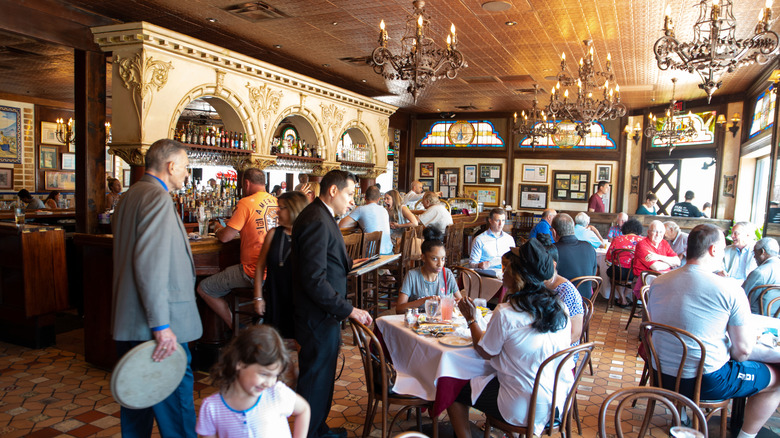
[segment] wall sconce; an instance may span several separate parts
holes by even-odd
[[[633,139],[635,143],[638,143],[641,138],[641,127],[639,123],[636,123],[636,124],[633,130],[630,126],[631,125],[626,125],[624,132],[626,133],[627,137]],[[632,133],[633,131],[633,135],[631,135]]]
[[[711,159],[713,160],[709,163],[703,163],[701,170],[706,170],[715,165],[716,163],[716,159],[714,158]]]
[[[732,134],[734,138],[736,135],[739,130],[739,123],[741,120],[739,113],[734,113],[731,120],[732,124],[727,128]],[[716,123],[721,126],[726,126],[727,122],[724,114],[720,114],[717,119]]]

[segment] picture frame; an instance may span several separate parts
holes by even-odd
[[[518,202],[519,208],[537,210],[543,210],[547,208],[548,204],[548,193],[549,187],[546,185],[529,185],[519,184],[518,194]]]
[[[41,145],[39,148],[39,169],[59,169],[59,162],[58,158],[59,152],[58,147],[54,146],[47,146]]]
[[[61,156],[62,156],[61,165],[62,170],[76,170],[75,155],[74,153],[62,153]]]
[[[523,164],[522,167],[521,182],[528,182],[547,183],[548,165],[528,164]]]
[[[591,171],[553,171],[553,200],[580,202],[587,202],[589,195],[589,191]]]
[[[463,184],[477,184],[477,165],[464,165],[464,173]]]
[[[13,190],[13,168],[0,168],[0,189],[5,190]]]
[[[434,189],[434,179],[432,178],[420,178],[419,181],[421,182],[424,191],[433,191]]]
[[[604,163],[597,163],[595,166],[595,182],[601,181],[605,181],[611,184],[612,182],[612,164]]]
[[[630,194],[638,194],[639,192],[639,176],[631,176],[630,190]]]
[[[22,164],[22,113],[20,108],[8,106],[0,105],[0,143],[0,162],[7,163]]]
[[[723,196],[728,197],[735,198],[736,181],[737,175],[724,175]]]
[[[434,176],[435,164],[432,162],[421,162],[420,165],[420,173],[419,177],[422,178],[433,178]]]
[[[439,184],[438,191],[442,192],[441,198],[457,197],[458,192],[460,168],[438,168],[438,178]]]
[[[63,146],[66,144],[58,140],[56,135],[57,125],[56,123],[50,122],[41,121],[40,143],[45,144]]]
[[[464,197],[471,198],[478,202],[482,202],[484,207],[498,207],[500,203],[501,186],[492,186],[470,185],[468,186],[464,186]]]
[[[46,171],[44,174],[44,190],[50,190],[73,191],[75,190],[75,172],[69,171]]]
[[[131,170],[129,169],[123,169],[123,187],[127,188],[128,187],[130,186],[131,176]]]
[[[478,178],[479,184],[501,184],[502,164],[479,164]]]

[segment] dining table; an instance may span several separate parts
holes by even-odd
[[[598,271],[597,274],[601,277],[602,281],[600,292],[603,297],[609,299],[611,294],[611,284],[610,277],[607,273],[606,255],[609,248],[596,248],[596,255]]]
[[[460,391],[473,377],[486,376],[495,372],[488,360],[481,357],[471,345],[456,347],[445,345],[437,338],[427,335],[419,335],[406,325],[404,315],[382,316],[376,320],[376,327],[381,339],[389,354],[397,374],[392,390],[397,393],[411,395],[434,402],[431,416],[438,416],[452,404]]]

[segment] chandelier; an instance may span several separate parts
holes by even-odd
[[[648,114],[648,127],[645,131],[645,135],[652,144],[657,136],[669,149],[669,155],[676,148],[675,143],[681,140],[685,140],[696,135],[697,131],[692,125],[686,125],[684,121],[680,119],[674,119],[677,113],[675,95],[677,78],[672,78],[673,88],[672,98],[666,111],[665,119],[663,120],[661,130],[657,130],[657,118],[651,113]]]
[[[530,137],[532,150],[538,143],[536,138],[543,138],[556,133],[557,130],[554,124],[548,122],[545,113],[538,108],[538,84],[534,84],[534,97],[532,107],[528,115],[522,110],[520,122],[518,125],[518,115],[514,112],[514,120],[513,133],[526,137]]]
[[[408,81],[407,92],[411,94],[416,102],[420,92],[431,82],[445,78],[454,79],[461,68],[467,66],[461,52],[457,50],[457,38],[454,25],[451,25],[450,32],[446,40],[446,50],[439,48],[430,37],[425,35],[431,20],[424,10],[425,0],[413,0],[414,12],[407,18],[405,34],[401,39],[401,54],[395,54],[389,50],[387,46],[388,36],[383,19],[380,24],[379,47],[375,48],[372,54],[372,62],[375,73],[382,75],[385,79]]]
[[[564,52],[561,56],[561,69],[557,76],[557,83],[551,94],[551,99],[547,109],[554,120],[569,120],[576,125],[576,133],[582,138],[589,133],[592,125],[603,120],[613,120],[626,114],[626,106],[620,102],[619,86],[615,83],[615,89],[610,88],[610,81],[614,82],[614,76],[611,69],[611,55],[607,54],[606,71],[596,71],[594,64],[594,51],[591,40],[585,40],[587,55],[580,59],[577,78],[568,74],[566,66],[566,57]],[[573,90],[570,97],[569,86]],[[562,93],[561,87],[565,88]]]
[[[61,118],[56,119],[57,127],[55,133],[56,137],[58,141],[65,144],[66,148],[70,151],[70,144],[75,141],[75,132],[73,128],[73,119],[71,118],[66,122]]]
[[[732,0],[711,0],[711,8],[708,13],[708,0],[699,0],[699,16],[694,26],[693,42],[681,42],[676,39],[671,14],[671,7],[667,6],[664,24],[664,35],[655,42],[654,49],[658,67],[662,70],[672,69],[698,73],[702,81],[698,86],[707,93],[709,103],[713,94],[721,85],[720,77],[726,72],[730,73],[741,67],[754,63],[765,64],[778,46],[778,34],[769,29],[772,0],[766,0],[766,6],[759,14],[753,37],[749,39],[737,40],[735,36],[736,20],[732,13]]]

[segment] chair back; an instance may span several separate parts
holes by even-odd
[[[462,266],[455,266],[453,269],[462,285],[463,295],[464,297],[477,298],[482,298],[482,278],[477,272],[469,268]]]
[[[640,273],[640,279],[642,286],[649,286],[655,278],[662,275],[664,273],[657,271],[651,270],[647,270]]]
[[[462,251],[464,227],[463,223],[455,223],[446,227],[445,236],[445,243],[446,259],[447,265],[451,266],[459,264],[461,259]]]
[[[582,297],[583,311],[582,331],[579,340],[581,345],[589,342],[589,325],[592,319],[594,307],[593,302],[589,299]]]
[[[612,435],[611,431],[607,431],[608,412],[613,402],[618,401],[611,418],[614,423],[615,437],[623,438],[623,413],[625,409],[633,407],[638,399],[645,399],[647,408],[645,415],[653,416],[652,408],[658,402],[665,406],[672,415],[673,425],[681,426],[680,411],[681,406],[687,407],[695,418],[698,429],[703,434],[704,438],[708,438],[708,428],[704,413],[692,400],[680,394],[662,388],[644,387],[631,387],[618,390],[609,395],[602,404],[599,413],[598,436],[605,438]],[[628,421],[634,420],[635,411],[631,411],[628,415]],[[627,423],[628,429],[632,430],[633,424]],[[650,424],[649,419],[645,418],[646,423]]]
[[[353,260],[361,258],[361,252],[362,248],[361,245],[363,233],[357,232],[344,236],[345,244],[348,256]]]
[[[756,294],[758,294],[758,300],[760,308],[760,314],[764,316],[774,316],[776,319],[780,313],[780,306],[774,313],[774,315],[771,314],[771,310],[774,304],[778,301],[780,301],[780,297],[769,300],[766,298],[766,294],[772,291],[780,291],[780,284],[765,284],[753,287],[748,294],[748,299],[751,304],[754,302]]]
[[[645,284],[640,290],[640,298],[643,304],[644,304],[644,308],[643,321],[651,321],[650,311],[647,305],[647,301],[649,294],[650,286]]]
[[[576,277],[570,280],[573,285],[579,290],[580,285],[586,282],[590,282],[592,291],[592,297],[597,297],[600,292],[601,287],[603,279],[599,276],[579,276],[581,277]]]
[[[351,328],[353,332],[355,345],[359,350],[363,364],[367,391],[374,393],[377,398],[381,399],[382,406],[388,406],[388,391],[391,386],[390,379],[389,369],[382,346],[375,334],[367,327],[353,318],[349,318]],[[382,415],[382,436],[385,436],[385,431],[387,431],[387,416]]]
[[[519,212],[514,216],[513,234],[516,240],[519,236],[520,237],[527,240],[528,237],[535,224],[534,221],[534,214],[530,212]]]
[[[621,248],[613,251],[609,261],[612,265],[611,283],[613,286],[619,286],[628,288],[632,287],[632,281],[627,279],[622,281],[621,277],[621,271],[620,267],[622,267],[620,261],[630,257],[628,265],[630,269],[633,265],[635,250],[630,248]]]
[[[662,375],[675,376],[674,387],[669,389],[682,394],[688,396],[698,405],[700,400],[700,390],[704,364],[706,356],[706,348],[699,338],[691,333],[681,329],[667,325],[649,321],[641,323],[640,332],[647,352],[650,356],[651,371],[654,386],[664,387]],[[669,354],[680,352],[680,360],[676,371],[672,369],[664,369],[661,364],[661,360],[656,345],[659,335],[668,340],[675,340],[675,347],[666,348],[662,353]],[[695,364],[696,374],[691,394],[684,394],[689,390],[683,387],[681,393],[681,382],[685,364]]]
[[[375,232],[367,233],[363,234],[362,245],[362,250],[361,257],[371,257],[380,254],[380,250],[382,234],[382,231],[377,231]]]

